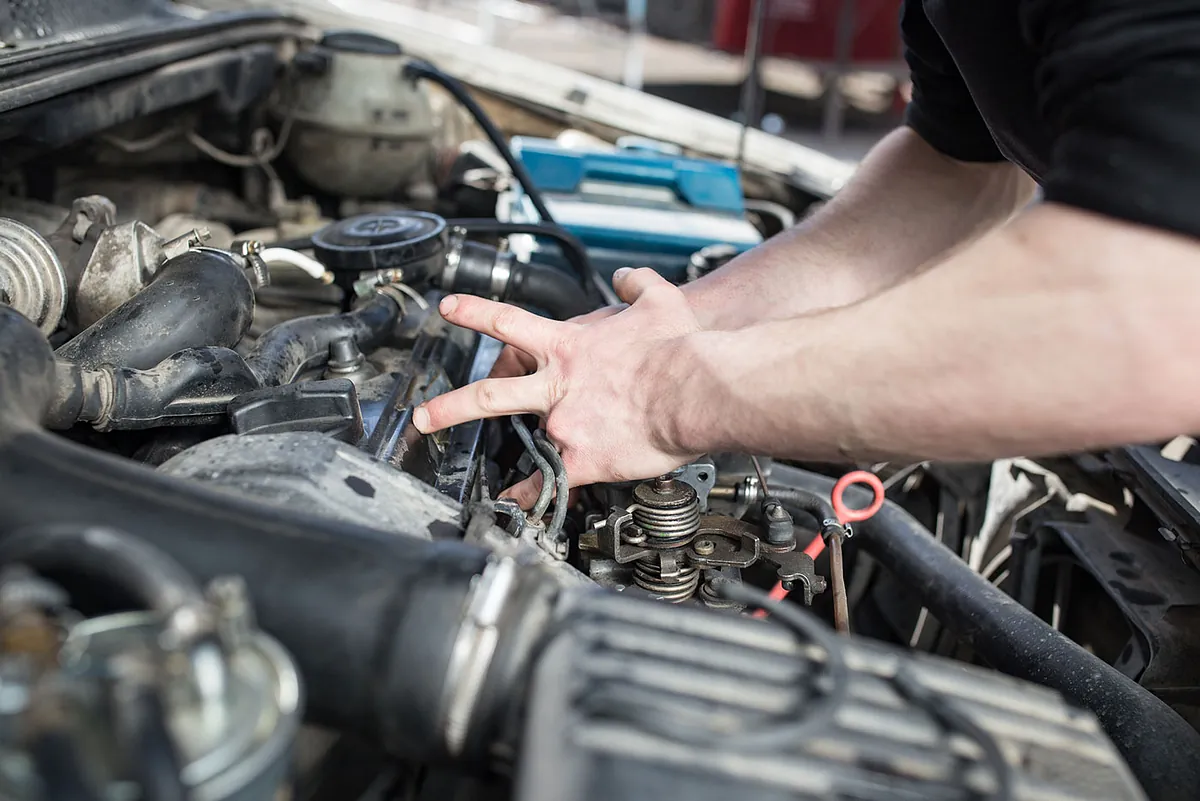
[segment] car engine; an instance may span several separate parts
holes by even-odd
[[[1186,497],[1196,466],[1186,442],[1039,463],[1016,460],[994,465],[823,465],[775,462],[752,454],[711,454],[668,475],[570,492],[560,454],[531,417],[478,421],[425,437],[411,423],[420,402],[488,376],[501,344],[441,320],[437,301],[448,292],[477,294],[565,320],[614,302],[612,270],[649,264],[677,283],[699,278],[778,231],[820,198],[778,185],[747,200],[736,167],[685,154],[668,143],[588,135],[478,94],[378,33],[318,29],[275,11],[206,11],[154,0],[77,1],[1,11],[0,104],[0,795],[20,801],[356,799],[945,799],[1193,799],[1200,789],[1194,614],[1200,595],[1192,544],[1200,535],[1200,510]],[[530,512],[499,496],[504,488],[539,473],[543,491]]]

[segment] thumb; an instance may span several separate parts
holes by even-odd
[[[614,272],[613,281],[614,290],[623,302],[633,304],[648,291],[661,288],[674,289],[672,285],[655,271],[649,268],[623,268]]]
[[[542,476],[538,471],[533,475],[502,492],[500,497],[515,500],[523,510],[529,511],[535,504],[542,488]]]

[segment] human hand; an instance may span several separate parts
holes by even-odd
[[[698,456],[673,441],[670,414],[681,405],[675,395],[679,386],[671,371],[679,365],[685,338],[701,329],[681,292],[651,269],[618,271],[613,286],[629,308],[612,311],[591,323],[551,321],[511,306],[465,295],[452,295],[443,300],[439,309],[447,321],[487,334],[532,357],[534,374],[488,378],[428,401],[416,410],[413,424],[425,434],[472,420],[528,413],[536,414],[544,420],[548,436],[561,452],[572,488],[599,482],[632,480],[662,475]],[[505,492],[527,509],[535,500],[541,482],[536,476]]]
[[[511,345],[506,344],[493,366],[489,377],[496,378],[504,378],[528,375],[537,369],[537,361],[533,356],[522,350]],[[608,318],[627,308],[629,304],[622,304],[613,306],[606,306],[573,318],[567,322],[583,325],[590,324]]]

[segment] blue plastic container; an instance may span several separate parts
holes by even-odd
[[[515,154],[525,164],[535,185],[540,189],[556,222],[571,231],[587,246],[594,265],[609,278],[619,267],[652,267],[672,281],[683,282],[690,255],[710,245],[727,244],[744,251],[763,241],[759,232],[746,218],[738,168],[719,162],[682,157],[668,145],[642,140],[622,140],[614,152],[568,148],[552,140],[517,137],[511,142]],[[537,218],[526,195],[515,189],[509,219],[526,222]],[[539,260],[559,262],[539,255]]]

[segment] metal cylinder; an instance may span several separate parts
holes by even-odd
[[[634,525],[645,535],[647,547],[656,551],[634,565],[634,582],[649,593],[669,602],[677,603],[692,598],[699,584],[700,571],[686,562],[682,548],[695,538],[700,526],[700,505],[696,490],[689,484],[666,476],[640,483],[633,490],[634,503],[631,508]]]
[[[185,680],[181,675],[167,678],[163,694],[165,722],[178,750],[182,781],[196,801],[274,801],[288,777],[292,747],[301,721],[301,681],[290,658],[277,642],[254,629],[248,618],[248,605],[235,603],[239,593],[233,592],[218,600],[220,611],[228,613],[223,623],[229,632],[221,649],[214,649],[213,658],[226,660],[224,691],[212,697],[173,685]],[[73,628],[63,648],[64,672],[70,675],[125,659],[129,654],[157,652],[162,635],[161,619],[154,613],[117,614],[85,621]]]
[[[665,477],[641,483],[634,488],[633,523],[645,533],[651,546],[672,546],[684,544],[692,539],[699,529],[700,519],[699,501],[695,489],[687,483]]]
[[[36,324],[48,336],[57,328],[65,309],[66,301],[66,280],[62,264],[47,241],[33,229],[11,219],[0,218],[0,302],[10,306]]]

